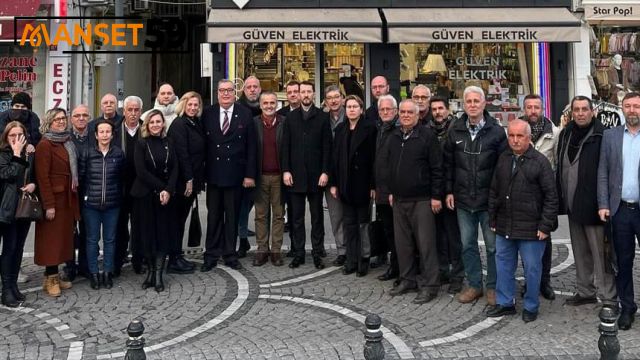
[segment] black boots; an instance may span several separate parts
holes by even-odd
[[[18,291],[17,286],[17,275],[7,274],[8,275],[2,274],[2,286],[1,301],[2,305],[9,307],[14,308],[19,306],[21,302],[25,300],[25,297]],[[20,300],[19,296],[23,297]]]
[[[164,256],[158,256],[156,259],[154,275],[155,278],[154,285],[156,292],[161,292],[165,290],[163,279],[163,274],[165,266],[166,257]]]
[[[113,282],[114,274],[111,272],[105,272],[107,273],[103,273],[102,284],[102,286],[106,289],[111,289],[113,286]]]
[[[90,285],[92,289],[96,290],[100,289],[101,283],[101,275],[98,273],[91,273],[90,276],[89,281],[90,279]]]
[[[155,285],[155,262],[156,262],[155,258],[151,259],[145,259],[147,269],[146,272],[146,276],[142,286],[143,289],[146,289],[150,287],[154,287]]]

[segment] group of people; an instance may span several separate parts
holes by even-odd
[[[58,275],[58,264],[67,263],[67,274],[81,273],[89,278],[93,289],[111,288],[130,252],[133,271],[146,274],[143,287],[164,291],[163,272],[192,273],[196,267],[181,255],[185,224],[198,193],[206,189],[207,221],[202,272],[210,271],[220,262],[236,270],[250,247],[247,237],[250,209],[255,206],[256,249],[252,266],[284,265],[284,257],[291,257],[290,269],[305,265],[305,218],[307,202],[311,218],[311,256],[317,270],[325,267],[323,202],[327,205],[338,254],[333,263],[346,275],[366,276],[370,267],[390,264],[378,280],[395,280],[389,294],[393,297],[417,290],[414,303],[425,304],[436,298],[442,283],[462,303],[472,303],[486,294],[489,317],[515,314],[517,255],[522,259],[525,276],[523,321],[537,320],[540,294],[549,300],[556,297],[550,282],[551,234],[557,227],[557,214],[567,214],[576,267],[577,293],[566,300],[568,306],[595,303],[598,296],[606,306],[620,307],[619,328],[630,329],[636,310],[632,278],[635,238],[640,235],[639,185],[640,137],[640,94],[630,92],[622,102],[626,125],[606,131],[596,118],[591,100],[580,95],[571,100],[572,121],[562,130],[544,115],[543,100],[536,94],[525,96],[523,116],[504,127],[487,112],[484,90],[471,85],[464,90],[464,113],[458,117],[450,113],[447,99],[432,96],[428,86],[415,85],[410,98],[397,103],[383,75],[371,80],[372,105],[366,109],[360,96],[344,96],[337,84],[325,88],[322,107],[315,106],[315,84],[291,81],[285,87],[288,105],[279,109],[277,94],[260,89],[260,81],[252,75],[245,80],[242,97],[237,101],[235,83],[225,79],[217,82],[217,104],[204,108],[200,94],[188,92],[178,99],[169,83],[160,86],[154,107],[142,115],[142,99],[131,95],[124,100],[123,115],[116,113],[116,98],[109,93],[101,99],[102,116],[89,122],[89,108],[83,104],[74,108],[69,118],[63,109],[48,110],[38,133],[26,100],[14,99],[10,122],[0,117],[4,130],[0,144],[0,172],[3,195],[35,191],[41,196],[45,217],[36,223],[35,263],[46,267],[44,290],[53,297],[72,285]],[[25,299],[14,284],[29,223],[0,212],[3,245],[2,266],[2,304],[15,306]],[[614,279],[605,262],[605,222],[611,223],[618,271]],[[286,216],[290,226],[291,251],[282,253]],[[478,238],[479,227],[484,241],[487,273],[484,278]],[[103,272],[99,271],[98,254],[101,227],[103,244]],[[371,230],[372,217],[381,225],[376,237]]]

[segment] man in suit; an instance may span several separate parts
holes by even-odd
[[[610,216],[613,228],[613,241],[618,264],[618,273],[616,277],[616,285],[622,311],[618,320],[618,325],[621,330],[629,330],[634,321],[637,305],[634,301],[633,274],[633,267],[636,238],[640,240],[640,93],[633,92],[626,95],[621,103],[626,122],[624,126],[620,126],[604,131],[600,154],[597,190],[599,213],[601,221],[607,221]]]
[[[321,257],[324,251],[324,224],[322,202],[323,191],[328,182],[330,169],[331,147],[331,132],[328,115],[314,105],[314,83],[304,81],[300,85],[301,107],[288,114],[285,122],[282,151],[282,167],[284,184],[291,190],[291,196],[294,234],[294,258],[288,267],[296,268],[305,263],[305,198],[309,202],[312,226],[311,232],[313,261],[316,268],[320,269],[325,268]]]
[[[221,257],[226,265],[234,269],[242,268],[235,251],[239,213],[243,188],[255,187],[256,173],[256,137],[253,119],[250,111],[245,107],[235,102],[235,89],[232,81],[225,79],[218,81],[218,104],[203,110],[202,121],[208,146],[206,158],[206,174],[207,188],[206,197],[208,213],[207,219],[206,249],[201,272],[207,272],[214,268]]]
[[[300,83],[294,80],[287,82],[285,88],[288,105],[283,107],[277,111],[278,115],[286,116],[292,111],[300,107],[300,98],[299,94],[300,88],[299,89]]]

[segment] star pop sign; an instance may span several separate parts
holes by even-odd
[[[251,0],[233,0],[234,3],[241,9]]]

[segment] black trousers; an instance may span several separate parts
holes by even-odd
[[[233,187],[220,187],[208,184],[206,194],[206,202],[208,211],[205,249],[204,258],[205,262],[216,262],[222,257],[225,262],[237,261],[236,246],[237,239],[238,221],[243,188],[241,186]]]
[[[395,248],[394,232],[393,211],[392,207],[388,204],[376,204],[377,216],[379,218],[382,220],[384,229],[385,236],[387,243],[387,247],[391,253],[390,258],[390,263],[391,271],[395,274],[399,274],[399,268],[396,247]]]
[[[2,254],[0,258],[0,269],[3,287],[8,288],[17,284],[17,278],[21,265],[26,237],[27,237],[31,223],[23,221],[16,221],[10,224],[0,224],[0,235],[2,238]]]
[[[462,248],[461,239],[456,212],[444,207],[441,213],[435,215],[436,227],[436,235],[440,274],[453,280],[462,281],[464,277],[464,267],[461,256]]]
[[[77,268],[76,270],[81,274],[89,274],[86,252],[86,233],[85,224],[82,219],[74,224],[74,249],[78,249],[78,254],[76,258],[76,252],[73,253],[74,259],[66,262],[66,266],[72,268]]]
[[[363,233],[368,228],[360,225],[368,223],[370,218],[369,213],[369,206],[358,207],[342,203],[343,215],[343,227],[346,250],[346,257],[345,268],[350,269],[356,269],[363,257],[362,245],[363,236],[367,235]]]
[[[127,195],[123,197],[120,209],[117,228],[115,250],[114,266],[116,269],[121,268],[127,257],[128,249],[131,253],[132,257],[131,261],[135,264],[142,264],[143,257],[142,252],[142,246],[138,237],[134,235],[138,232],[134,229],[138,224],[135,218],[136,216],[133,211],[133,198]],[[131,232],[129,228],[129,223],[131,223]]]
[[[311,221],[312,256],[320,256],[324,248],[324,237],[325,233],[324,229],[323,202],[323,191],[303,193],[290,193],[293,219],[292,226],[294,233],[294,242],[293,247],[296,257],[305,257],[305,242],[306,238],[305,221],[305,214],[306,210],[305,203],[305,199],[309,202]]]
[[[175,240],[171,245],[169,255],[172,256],[182,255],[183,250],[182,249],[183,240],[186,227],[186,222],[190,213],[193,204],[196,197],[196,193],[186,198],[183,194],[177,194],[174,196],[175,202],[175,209],[177,217],[177,225],[176,229],[177,233]]]
[[[550,282],[550,276],[552,257],[552,246],[551,235],[545,241],[546,244],[544,253],[542,259],[542,267],[541,284],[546,284]]]

